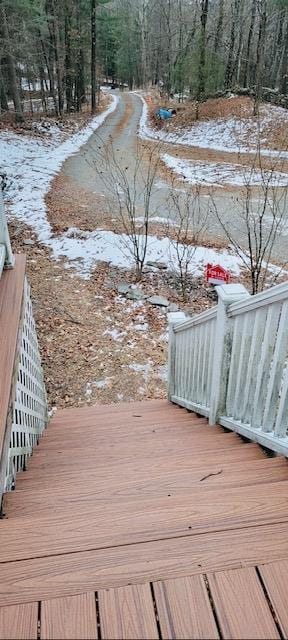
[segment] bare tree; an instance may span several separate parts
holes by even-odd
[[[227,238],[250,275],[251,289],[253,295],[264,289],[269,276],[270,282],[278,279],[287,263],[286,258],[271,272],[271,261],[275,255],[276,245],[286,221],[288,176],[286,185],[284,181],[284,175],[281,171],[281,151],[274,160],[270,160],[268,169],[264,165],[259,142],[258,149],[250,167],[243,167],[242,173],[244,182],[243,195],[238,200],[238,207],[233,209],[237,220],[237,228],[233,228],[231,224],[224,219],[214,201],[214,210],[219,223]],[[259,189],[255,194],[255,184],[260,181]]]
[[[187,187],[184,192],[176,189],[174,184],[172,184],[168,199],[168,209],[169,213],[167,234],[171,237],[171,246],[173,250],[173,257],[171,257],[171,265],[179,275],[181,290],[183,301],[187,300],[187,290],[190,273],[194,255],[198,246],[202,244],[208,228],[211,205],[210,199],[205,201],[205,204],[201,203],[201,188],[199,185]],[[175,262],[174,253],[176,256],[176,265]]]
[[[209,0],[201,0],[201,11],[200,20],[201,24],[200,43],[198,74],[197,102],[196,119],[198,119],[199,112],[199,108],[198,103],[204,99],[205,93],[205,77],[206,55],[206,29],[208,14]]]
[[[160,150],[161,144],[145,145],[142,141],[137,145],[134,162],[127,167],[124,158],[115,151],[112,141],[105,146],[103,155],[98,157],[97,152],[93,162],[93,166],[100,177],[109,195],[109,205],[112,216],[117,222],[122,235],[123,253],[132,256],[135,264],[136,280],[141,279],[146,257],[149,237],[150,217],[154,212],[152,202],[153,188],[160,160]]]
[[[8,26],[5,6],[3,0],[0,0],[0,16],[1,20],[0,27],[0,34],[3,40],[5,49],[5,58],[7,69],[7,74],[9,83],[9,87],[12,98],[13,99],[15,114],[16,121],[22,121],[24,120],[17,80],[15,64],[15,60],[12,52],[13,50],[13,43],[11,43],[10,38]],[[1,93],[3,95],[2,90]]]
[[[264,61],[265,38],[266,30],[267,15],[266,12],[266,0],[261,0],[261,3],[259,3],[259,12],[260,16],[259,29],[257,44],[256,58],[255,75],[255,94],[253,115],[256,116],[258,115],[261,95]]]

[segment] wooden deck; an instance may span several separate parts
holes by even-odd
[[[288,468],[286,460],[280,457],[268,458],[256,444],[245,443],[235,434],[208,425],[206,421],[164,401],[147,402],[60,411],[56,413],[29,464],[28,471],[19,476],[16,491],[5,497],[3,518],[0,522],[0,638],[82,639],[171,638],[271,638],[288,637],[287,595],[288,591]]]

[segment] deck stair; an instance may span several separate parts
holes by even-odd
[[[288,464],[282,456],[268,457],[256,443],[247,443],[238,435],[208,424],[206,419],[163,400],[155,400],[57,411],[34,452],[26,472],[19,475],[15,491],[4,495],[3,518],[0,523],[0,638],[50,639],[83,638],[276,638],[288,636],[287,592],[288,588]]]

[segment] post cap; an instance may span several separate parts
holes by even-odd
[[[181,322],[183,322],[187,320],[185,313],[183,312],[177,311],[179,312],[170,312],[167,314],[168,322],[169,325],[177,324]]]
[[[251,296],[250,295],[246,288],[241,284],[236,283],[234,284],[225,284],[217,286],[215,288],[217,292],[218,298],[222,300],[224,304],[230,304],[244,299]]]

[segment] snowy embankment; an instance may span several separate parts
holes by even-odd
[[[255,154],[259,141],[259,134],[261,141],[261,155],[271,157],[288,158],[288,150],[279,151],[265,148],[263,134],[275,121],[283,123],[283,131],[287,131],[288,119],[288,112],[285,108],[268,105],[262,107],[260,120],[245,118],[227,117],[194,122],[192,128],[172,131],[165,129],[156,129],[149,124],[149,112],[147,104],[143,96],[138,93],[143,103],[143,108],[139,126],[139,136],[143,139],[152,139],[174,144],[209,149],[222,152]]]
[[[246,165],[236,164],[211,162],[207,163],[198,161],[182,159],[164,153],[161,158],[170,169],[184,180],[191,184],[217,187],[232,186],[240,187],[245,185],[254,186],[260,186],[264,184],[268,184],[272,187],[288,186],[288,175],[284,173],[275,171],[272,172],[258,169]]]
[[[204,148],[215,151],[241,154],[245,153],[256,154],[260,133],[262,145],[265,141],[264,132],[276,120],[282,122],[284,132],[288,124],[288,111],[282,108],[269,105],[262,107],[260,124],[256,119],[219,118],[212,120],[195,122],[190,129],[171,131],[164,129],[154,129],[149,122],[149,109],[143,96],[138,93],[143,105],[138,134],[140,138],[157,140],[162,142],[199,148]],[[246,185],[257,187],[268,183],[272,186],[288,186],[288,175],[282,172],[276,171],[275,167],[269,171],[265,171],[239,163],[211,162],[205,162],[183,159],[166,153],[162,155],[163,163],[182,179],[192,184],[220,187],[228,186],[239,187]],[[261,155],[279,160],[288,158],[288,151],[278,151],[265,148],[261,145]],[[246,143],[249,138],[249,147]]]
[[[59,172],[64,161],[72,154],[77,152],[88,140],[93,133],[115,109],[118,101],[117,97],[112,96],[112,102],[108,109],[93,119],[90,124],[61,144],[61,131],[56,126],[49,129],[50,139],[35,138],[6,131],[0,133],[0,157],[3,158],[0,169],[7,175],[5,197],[10,215],[29,225],[37,235],[39,240],[51,249],[54,259],[65,257],[67,267],[74,266],[79,275],[88,279],[96,262],[100,260],[108,262],[117,267],[130,268],[133,264],[132,254],[127,247],[128,238],[109,231],[99,230],[92,232],[84,232],[77,229],[71,229],[64,234],[53,236],[51,226],[48,220],[45,199],[55,175]],[[216,262],[229,269],[237,275],[240,271],[240,260],[226,251],[219,252],[203,247],[197,247],[190,266],[192,274],[201,275],[207,262]],[[148,243],[147,260],[160,261],[164,262],[169,266],[176,263],[175,250],[168,238],[160,239],[154,236],[149,236]]]

